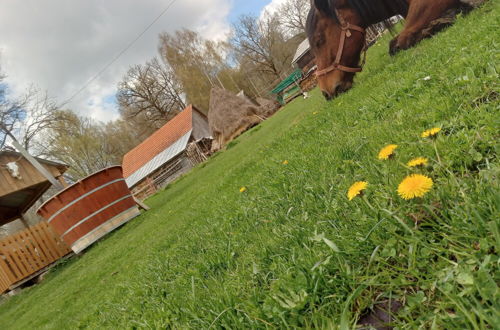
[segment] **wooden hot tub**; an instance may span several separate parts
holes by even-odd
[[[45,203],[37,210],[38,214],[48,221],[51,226],[72,249],[77,254],[107,234],[140,214],[138,207],[123,177],[122,169],[119,165],[104,170],[91,175],[60,192]]]

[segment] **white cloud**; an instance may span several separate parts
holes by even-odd
[[[267,14],[271,14],[271,15],[275,13],[283,3],[284,3],[288,0],[272,0],[269,4],[264,7],[261,14],[261,17],[265,16]]]
[[[169,3],[164,0],[23,0],[2,0],[2,9],[0,13],[0,61],[2,69],[8,76],[6,81],[14,94],[20,94],[29,84],[34,83],[62,102],[70,97],[97,73],[142,31]],[[171,32],[181,27],[185,27],[199,31],[204,37],[222,39],[230,31],[226,19],[231,8],[231,0],[178,0],[162,18],[126,53],[67,106],[78,113],[91,116],[97,119],[106,121],[117,117],[116,107],[110,100],[114,96],[117,84],[130,65],[142,63],[157,54],[158,33],[164,31]]]

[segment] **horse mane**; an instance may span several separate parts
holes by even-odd
[[[306,35],[310,42],[315,39],[313,39],[313,38],[318,19],[315,8],[312,6],[309,12],[306,23]]]
[[[394,16],[398,14],[403,14],[405,17],[409,9],[409,5],[407,0],[347,0],[350,6],[355,9],[364,21],[369,22],[373,24],[384,20],[388,17]],[[335,4],[336,0],[328,0],[331,4]]]
[[[347,0],[348,4],[359,14],[363,21],[367,22],[367,26],[379,23],[383,24],[390,29],[392,25],[387,18],[401,14],[406,16],[409,6],[407,0]],[[306,33],[311,41],[318,18],[315,12],[315,8],[324,14],[338,22],[339,22],[335,9],[339,0],[312,0],[312,7],[307,20]]]

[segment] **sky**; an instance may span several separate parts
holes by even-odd
[[[131,65],[143,63],[157,54],[158,34],[162,32],[172,32],[180,28],[187,28],[200,32],[204,38],[219,40],[227,38],[231,23],[243,14],[261,15],[264,10],[273,10],[284,0],[177,0],[163,16],[129,49],[115,62],[69,102],[66,102],[104,68],[142,32],[170,4],[170,0],[2,0],[0,15],[0,71],[5,74],[10,96],[15,97],[23,94],[31,84],[47,92],[60,103],[67,103],[65,107],[81,115],[89,116],[97,120],[108,121],[119,117],[115,100],[116,86]]]

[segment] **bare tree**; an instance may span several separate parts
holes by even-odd
[[[282,24],[288,31],[290,35],[294,36],[300,34],[305,36],[307,16],[311,7],[310,0],[288,0],[279,7],[278,11],[278,15],[279,19]]]
[[[69,169],[67,175],[74,181],[86,176],[97,171],[113,165],[121,164],[123,155],[139,143],[134,131],[125,121],[121,120],[116,121],[105,124],[86,117],[79,116],[69,110],[64,111],[60,111],[60,116],[65,118],[51,128],[48,133],[44,135],[44,144],[46,147],[43,155],[47,158],[57,160],[69,165]]]
[[[258,66],[260,71],[274,75],[279,77],[281,71],[276,59],[273,55],[273,49],[279,41],[283,41],[275,30],[279,23],[275,17],[270,17],[265,22],[259,21],[256,17],[244,15],[240,17],[238,22],[233,27],[234,36],[232,40],[233,45],[238,54]]]
[[[243,15],[233,27],[233,37],[231,40],[231,44],[240,67],[252,80],[258,81],[259,89],[263,88],[268,88],[285,78],[292,68],[291,63],[298,45],[303,39],[300,37],[289,37],[282,25],[277,15],[266,15],[262,18]]]
[[[182,87],[177,80],[172,70],[158,59],[156,58],[143,65],[136,65],[131,67],[119,85],[117,96],[118,102],[122,116],[125,120],[129,120],[143,126],[155,128],[159,128],[178,113],[186,107],[182,96],[184,92]]]
[[[6,86],[3,81],[6,76],[0,73],[0,149],[4,147],[7,137],[7,132],[12,132],[15,128],[26,116],[26,112],[24,106],[25,100],[12,101],[8,100],[7,95]]]
[[[0,148],[4,147],[7,137],[7,132],[16,136],[25,149],[29,150],[36,146],[36,137],[42,134],[60,120],[57,103],[48,97],[47,93],[40,90],[32,86],[28,90],[23,96],[15,100],[8,99],[5,86],[2,82],[5,76],[0,76]]]
[[[39,142],[37,138],[44,134],[48,130],[55,126],[59,121],[66,120],[59,110],[60,106],[56,103],[54,99],[50,98],[46,92],[32,86],[26,94],[24,104],[26,112],[26,117],[19,126],[19,134],[22,144],[25,149],[35,153],[40,152]]]
[[[203,39],[198,33],[187,29],[183,29],[172,34],[164,33],[160,35],[160,40],[159,51],[163,59],[171,66],[177,77],[183,86],[188,101],[193,104],[206,111],[208,110],[210,90],[214,86],[225,88],[226,87],[219,76],[220,72],[227,67],[223,54],[226,50],[226,44]]]

